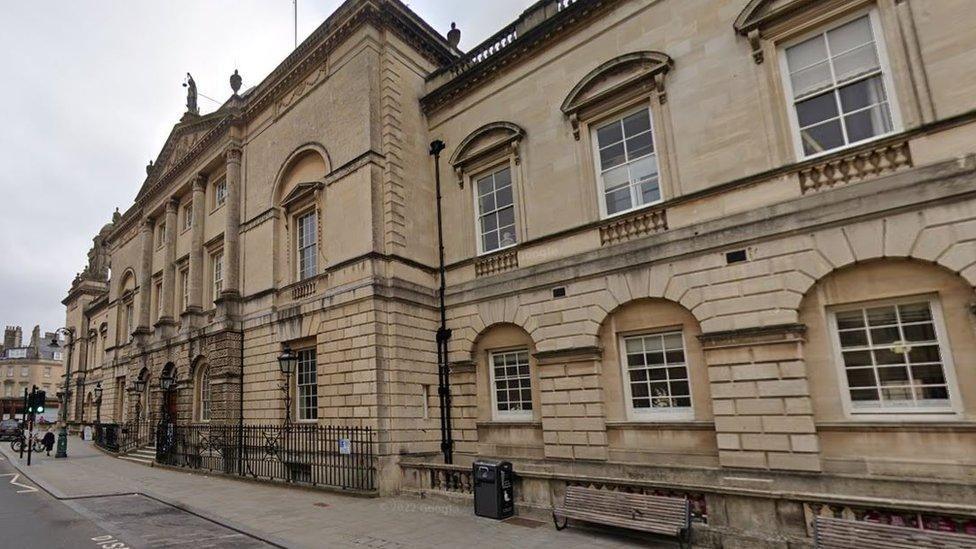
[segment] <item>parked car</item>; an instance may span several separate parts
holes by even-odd
[[[9,440],[17,440],[21,435],[21,431],[22,429],[20,421],[15,419],[0,420],[0,441]]]

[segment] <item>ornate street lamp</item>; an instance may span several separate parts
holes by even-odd
[[[73,330],[65,327],[55,330],[50,346],[53,348],[60,348],[59,335],[64,335],[66,340],[67,352],[65,366],[65,375],[64,390],[61,395],[61,406],[59,412],[59,423],[60,423],[57,443],[56,458],[67,458],[67,446],[68,434],[67,423],[68,419],[67,414],[70,397],[71,365],[71,355],[73,347]]]
[[[96,385],[94,389],[94,394],[96,402],[96,424],[100,426],[100,412],[102,401],[103,389],[99,380]]]
[[[279,387],[284,391],[286,412],[285,417],[285,425],[290,424],[291,420],[290,387],[290,377],[298,361],[298,357],[287,345],[278,359],[279,367],[281,371],[285,376],[285,382]]]

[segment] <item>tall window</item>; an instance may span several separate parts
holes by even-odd
[[[124,313],[125,321],[123,325],[126,327],[126,333],[124,334],[123,341],[128,341],[132,334],[134,330],[134,309],[131,301],[125,304],[124,309]]]
[[[28,366],[22,366],[21,369],[21,377],[28,377],[30,374],[30,370]]]
[[[623,338],[622,352],[624,359],[625,385],[631,412],[636,415],[663,413],[689,415],[692,409],[688,371],[682,331],[669,332],[634,336]]]
[[[226,202],[227,192],[227,186],[226,179],[222,178],[214,185],[214,208],[220,207]]]
[[[162,287],[163,289],[162,281],[157,281],[154,285],[154,291],[156,303],[156,320],[160,319],[163,315],[163,294]]]
[[[51,367],[45,367],[44,370],[43,374],[45,378],[50,378],[51,376],[52,371]]]
[[[531,378],[530,374],[528,349],[501,352],[493,352],[489,355],[491,366],[491,380],[493,389],[495,416],[505,418],[532,418]]]
[[[198,382],[199,420],[203,422],[210,421],[211,417],[211,384],[209,366],[204,365],[201,369]]]
[[[478,210],[478,223],[480,252],[485,253],[515,245],[517,241],[515,225],[515,210],[511,171],[509,166],[495,171],[477,180],[476,187]]]
[[[850,145],[892,132],[894,128],[892,109],[889,98],[890,88],[886,80],[884,60],[877,45],[878,28],[872,21],[872,15],[864,15],[785,49],[787,79],[794,110],[793,115],[799,134],[800,145],[804,156],[813,155]]]
[[[317,365],[315,348],[298,351],[297,378],[296,377],[297,395],[296,403],[299,420],[317,420],[317,409],[318,405],[317,392]]]
[[[160,222],[157,227],[156,234],[156,247],[159,248],[163,246],[165,242],[165,236],[166,226],[165,222]]]
[[[9,397],[13,396],[13,384],[7,383],[9,384],[5,384],[4,389],[4,395],[5,397]]]
[[[220,297],[220,292],[222,291],[223,273],[223,252],[218,252],[212,256],[212,296],[214,302]]]
[[[298,217],[296,222],[297,232],[297,251],[298,277],[300,281],[313,276],[317,273],[317,232],[316,213],[314,210]]]
[[[182,212],[183,218],[183,227],[182,227],[184,231],[190,229],[192,226],[193,219],[192,218],[192,201],[183,206]]]
[[[601,205],[605,215],[614,215],[661,201],[657,156],[655,151],[649,107],[643,107],[637,111],[595,128],[594,138],[602,199]]]
[[[833,313],[836,340],[853,411],[921,411],[949,408],[949,385],[946,378],[946,356],[942,329],[933,313],[933,302],[919,299],[837,311]]]
[[[181,311],[186,311],[189,303],[189,286],[188,269],[182,269],[180,272],[181,305]]]

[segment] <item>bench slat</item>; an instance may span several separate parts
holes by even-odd
[[[554,518],[571,519],[673,536],[679,536],[690,527],[690,504],[686,499],[594,489],[577,486],[567,486],[562,506],[555,508],[553,512]]]
[[[815,517],[815,537],[818,549],[846,549],[852,547],[867,549],[976,549],[976,536],[949,532],[941,532],[867,522],[823,517]]]

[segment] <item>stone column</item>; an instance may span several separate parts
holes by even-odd
[[[608,454],[604,393],[600,382],[602,353],[600,349],[587,347],[540,352],[536,353],[540,384],[540,392],[545,458],[553,458],[591,460],[608,460]]]
[[[222,297],[239,297],[240,293],[239,278],[240,274],[239,249],[241,178],[241,165],[242,151],[240,147],[232,145],[225,151],[227,196],[226,202],[223,256],[224,260],[224,268]]]
[[[204,251],[203,246],[204,242],[205,194],[207,179],[205,174],[199,174],[193,179],[192,192],[192,207],[191,249],[189,256],[188,281],[189,285],[189,291],[187,313],[198,314],[203,310],[203,305]]]
[[[171,337],[176,324],[174,306],[176,273],[175,272],[177,221],[177,213],[180,201],[174,197],[167,202],[166,210],[164,244],[165,242],[165,259],[162,284],[162,313],[156,324],[160,336],[166,338]]]
[[[700,336],[710,379],[720,464],[725,467],[771,470],[821,471],[821,464],[818,437],[815,426],[803,352],[805,325],[790,324],[732,331],[707,333]]]
[[[146,218],[141,228],[142,252],[139,279],[139,298],[138,321],[135,333],[140,335],[149,333],[150,322],[152,261],[153,247],[153,235],[155,224],[153,218]]]

